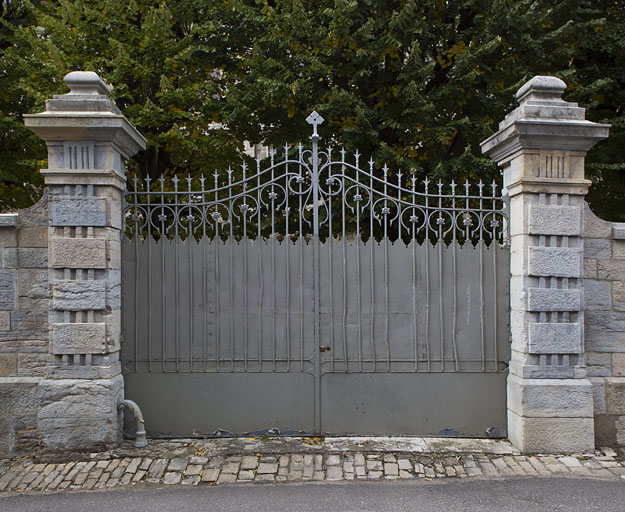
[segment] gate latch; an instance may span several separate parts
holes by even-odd
[[[319,349],[320,353],[321,352],[331,351],[331,347],[327,346],[320,346]]]

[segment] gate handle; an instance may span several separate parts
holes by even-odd
[[[322,346],[319,347],[319,351],[322,352],[331,351],[331,347],[322,345]]]

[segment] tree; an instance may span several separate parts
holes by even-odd
[[[3,16],[2,40],[6,50],[0,61],[0,88],[7,83],[12,95],[1,108],[16,124],[22,112],[41,110],[46,96],[65,73],[74,69],[93,69],[115,86],[114,96],[121,109],[148,139],[149,148],[132,162],[131,170],[146,175],[210,172],[240,158],[243,140],[276,145],[307,140],[309,129],[303,119],[315,108],[327,121],[320,129],[325,142],[359,148],[363,156],[424,177],[489,180],[498,175],[493,162],[481,156],[478,143],[494,132],[504,115],[515,107],[514,92],[536,73],[561,76],[569,85],[565,98],[587,107],[590,120],[613,123],[611,138],[589,154],[588,169],[595,183],[589,198],[601,216],[625,220],[622,203],[625,162],[623,116],[624,82],[623,49],[624,9],[617,0],[468,0],[423,2],[416,0],[220,0],[205,3],[188,0],[91,0],[60,1],[29,3],[20,18]],[[36,168],[35,148],[28,148],[25,167],[34,179]],[[210,123],[227,126],[229,130],[209,130]],[[11,82],[6,70],[23,79]]]

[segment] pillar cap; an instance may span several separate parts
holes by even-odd
[[[598,142],[608,137],[610,125],[591,122],[585,119],[585,109],[580,107],[577,103],[565,101],[561,97],[567,86],[561,79],[551,76],[536,76],[524,84],[515,95],[520,105],[507,115],[499,125],[499,131],[481,143],[482,152],[496,161],[499,165],[503,165],[520,152],[528,150],[571,151],[586,152]]]
[[[69,95],[101,95],[110,96],[112,91],[112,87],[108,85],[102,80],[98,74],[92,71],[74,71],[67,74],[63,79],[70,89]]]
[[[533,95],[533,99],[562,102],[561,97],[567,87],[565,81],[553,76],[544,76],[540,75],[534,77],[523,85],[516,93],[516,98],[519,104],[525,103]]]

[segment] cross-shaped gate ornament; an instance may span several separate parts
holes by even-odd
[[[308,123],[313,126],[313,133],[312,137],[319,137],[318,133],[317,132],[317,126],[323,123],[325,121],[324,120],[321,115],[320,115],[315,111],[313,111],[306,119],[307,123]]]

